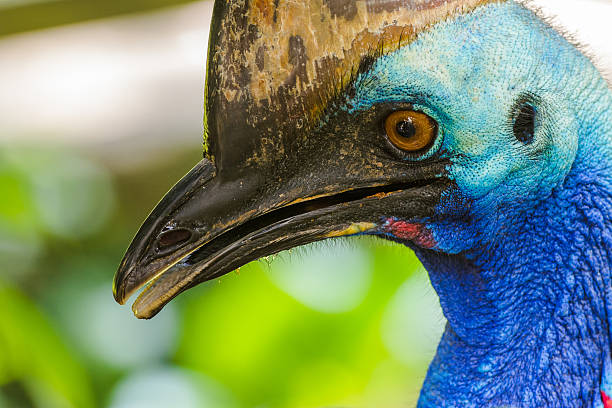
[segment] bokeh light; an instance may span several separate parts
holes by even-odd
[[[275,260],[269,270],[269,276],[276,285],[305,305],[315,310],[330,313],[337,313],[346,312],[354,309],[362,303],[367,293],[371,281],[372,265],[369,253],[362,248],[340,240],[311,244],[307,246],[297,248]]]
[[[212,1],[158,0],[152,2],[40,0],[0,0],[0,23],[7,14],[16,18],[0,30],[0,133],[0,408],[138,408],[175,407],[264,408],[346,406],[394,408],[414,406],[428,365],[445,324],[437,298],[414,254],[408,248],[367,237],[322,242],[250,264],[233,273],[185,292],[151,321],[136,321],[128,306],[115,305],[111,291],[113,274],[140,223],[163,194],[201,158],[204,68]],[[557,21],[590,47],[600,66],[612,72],[612,52],[607,17],[612,11],[610,1],[536,0],[546,13],[558,14]]]
[[[109,408],[156,408],[179,407],[183,408],[224,407],[231,408],[236,405],[231,396],[218,384],[196,373],[169,367],[160,366],[132,373],[118,384],[112,395]]]
[[[116,304],[108,292],[108,285],[103,285],[72,295],[75,297],[69,300],[66,308],[67,314],[63,317],[78,344],[90,357],[117,368],[132,368],[165,361],[171,355],[174,348],[178,330],[178,317],[174,305],[170,305],[158,318],[150,322],[139,321],[135,319],[123,308]]]
[[[411,276],[398,290],[389,303],[382,322],[382,332],[384,344],[395,358],[408,366],[416,368],[424,366],[432,360],[438,343],[444,330],[445,322],[438,300],[437,296],[429,284],[425,270],[419,269],[415,275]]]

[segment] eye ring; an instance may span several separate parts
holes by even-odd
[[[422,112],[406,110],[392,112],[385,120],[384,126],[387,137],[392,145],[401,150],[412,154],[426,151],[433,145],[438,133],[438,127],[437,123],[434,119]]]

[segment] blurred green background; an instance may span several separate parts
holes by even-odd
[[[115,305],[111,291],[112,277],[134,233],[156,201],[201,158],[202,106],[205,54],[212,3],[207,1],[169,0],[0,0],[0,408],[35,408],[280,407],[412,407],[445,323],[426,274],[408,249],[369,238],[325,242],[253,263],[215,282],[201,285],[180,296],[151,321],[136,321],[128,307]]]
[[[148,212],[169,188],[201,158],[202,108],[205,54],[212,2],[176,0],[136,1],[0,1],[0,296],[0,407],[85,408],[228,407],[413,406],[444,322],[426,276],[408,249],[369,238],[322,243],[254,263],[215,282],[201,285],[176,299],[152,321],[137,321],[128,306],[115,305],[111,291],[112,277],[128,244]]]
[[[111,296],[111,280],[119,260],[143,216],[178,176],[185,172],[197,157],[197,149],[149,160],[128,171],[116,169],[86,151],[54,146],[4,147],[0,156],[0,184],[3,194],[0,204],[0,252],[2,273],[0,281],[0,407],[308,407],[331,406],[413,406],[443,322],[425,275],[407,249],[366,239],[324,242],[252,264],[215,282],[202,285],[181,296],[152,321],[136,321],[129,308],[116,305]]]

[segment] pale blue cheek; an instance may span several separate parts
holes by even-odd
[[[473,13],[439,25],[429,32],[423,34],[413,43],[378,60],[371,71],[357,80],[355,96],[349,102],[351,112],[365,110],[380,103],[409,102],[438,121],[443,138],[440,148],[453,162],[448,171],[464,196],[473,200],[472,209],[484,216],[508,200],[519,198],[526,201],[543,197],[564,179],[574,161],[578,147],[578,121],[558,103],[575,99],[576,93],[587,79],[598,75],[589,62],[554,31],[544,26],[527,10],[513,2],[483,6]],[[543,123],[538,135],[537,146],[522,146],[513,138],[511,113],[518,99],[528,91],[542,97]],[[548,36],[534,35],[534,24],[541,25]]]
[[[532,13],[512,1],[487,4],[468,14],[438,25],[407,46],[378,60],[370,72],[357,79],[355,96],[348,102],[351,112],[370,109],[373,105],[397,102],[410,103],[439,122],[442,140],[439,152],[451,160],[448,171],[455,185],[444,192],[435,216],[419,224],[391,217],[385,220],[386,233],[411,242],[428,270],[449,321],[460,322],[445,334],[425,384],[419,408],[441,407],[447,401],[459,401],[466,406],[492,406],[479,401],[517,397],[495,406],[546,406],[554,403],[542,397],[564,395],[584,384],[600,384],[599,350],[606,350],[608,337],[600,336],[608,327],[597,326],[600,334],[593,336],[594,308],[557,330],[548,322],[523,319],[524,303],[516,306],[516,295],[529,285],[556,293],[563,280],[572,288],[585,278],[588,265],[608,267],[595,251],[585,250],[585,237],[599,236],[610,243],[607,214],[612,186],[609,176],[612,157],[612,119],[610,91],[588,59]],[[478,336],[475,327],[484,327],[480,341],[484,344],[493,338],[506,345],[524,327],[538,336],[538,360],[519,363],[525,354],[517,350],[492,353],[485,359],[452,359],[460,345],[457,339]],[[580,367],[581,381],[563,374],[567,384],[491,381],[491,371],[499,367],[522,376],[522,368],[535,366],[538,375],[559,365],[558,356],[562,354],[566,367]],[[513,134],[512,121],[514,108],[528,93],[537,100],[538,117],[534,141],[522,144]],[[572,348],[558,355],[552,353],[559,333],[574,332],[577,338],[596,340],[606,345],[598,350],[595,340],[582,348],[585,358]],[[554,296],[550,305],[538,304],[534,310],[553,310],[561,319],[576,313],[569,307],[573,291],[565,296]],[[612,363],[607,358],[601,390],[612,393]],[[554,406],[602,407],[598,394],[593,401],[564,401]],[[505,296],[491,297],[492,292],[483,289],[483,276],[496,277],[486,284]],[[586,279],[585,293],[597,292]],[[605,177],[597,177],[596,171],[605,172]]]
[[[502,150],[490,155],[485,162],[475,163],[463,164],[461,159],[455,159],[455,164],[451,166],[449,170],[451,178],[456,182],[459,189],[468,197],[475,200],[483,198],[507,179],[511,173],[511,168],[507,165],[510,157]]]

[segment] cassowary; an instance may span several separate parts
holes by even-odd
[[[218,0],[214,7],[206,81],[204,159],[168,193],[145,222],[128,250],[116,276],[113,294],[121,304],[142,285],[149,284],[132,307],[138,318],[150,318],[182,291],[227,273],[252,260],[313,241],[349,235],[374,235],[412,247],[427,269],[448,323],[421,392],[419,407],[612,407],[611,317],[612,313],[612,91],[593,64],[577,47],[520,2],[508,0]]]

